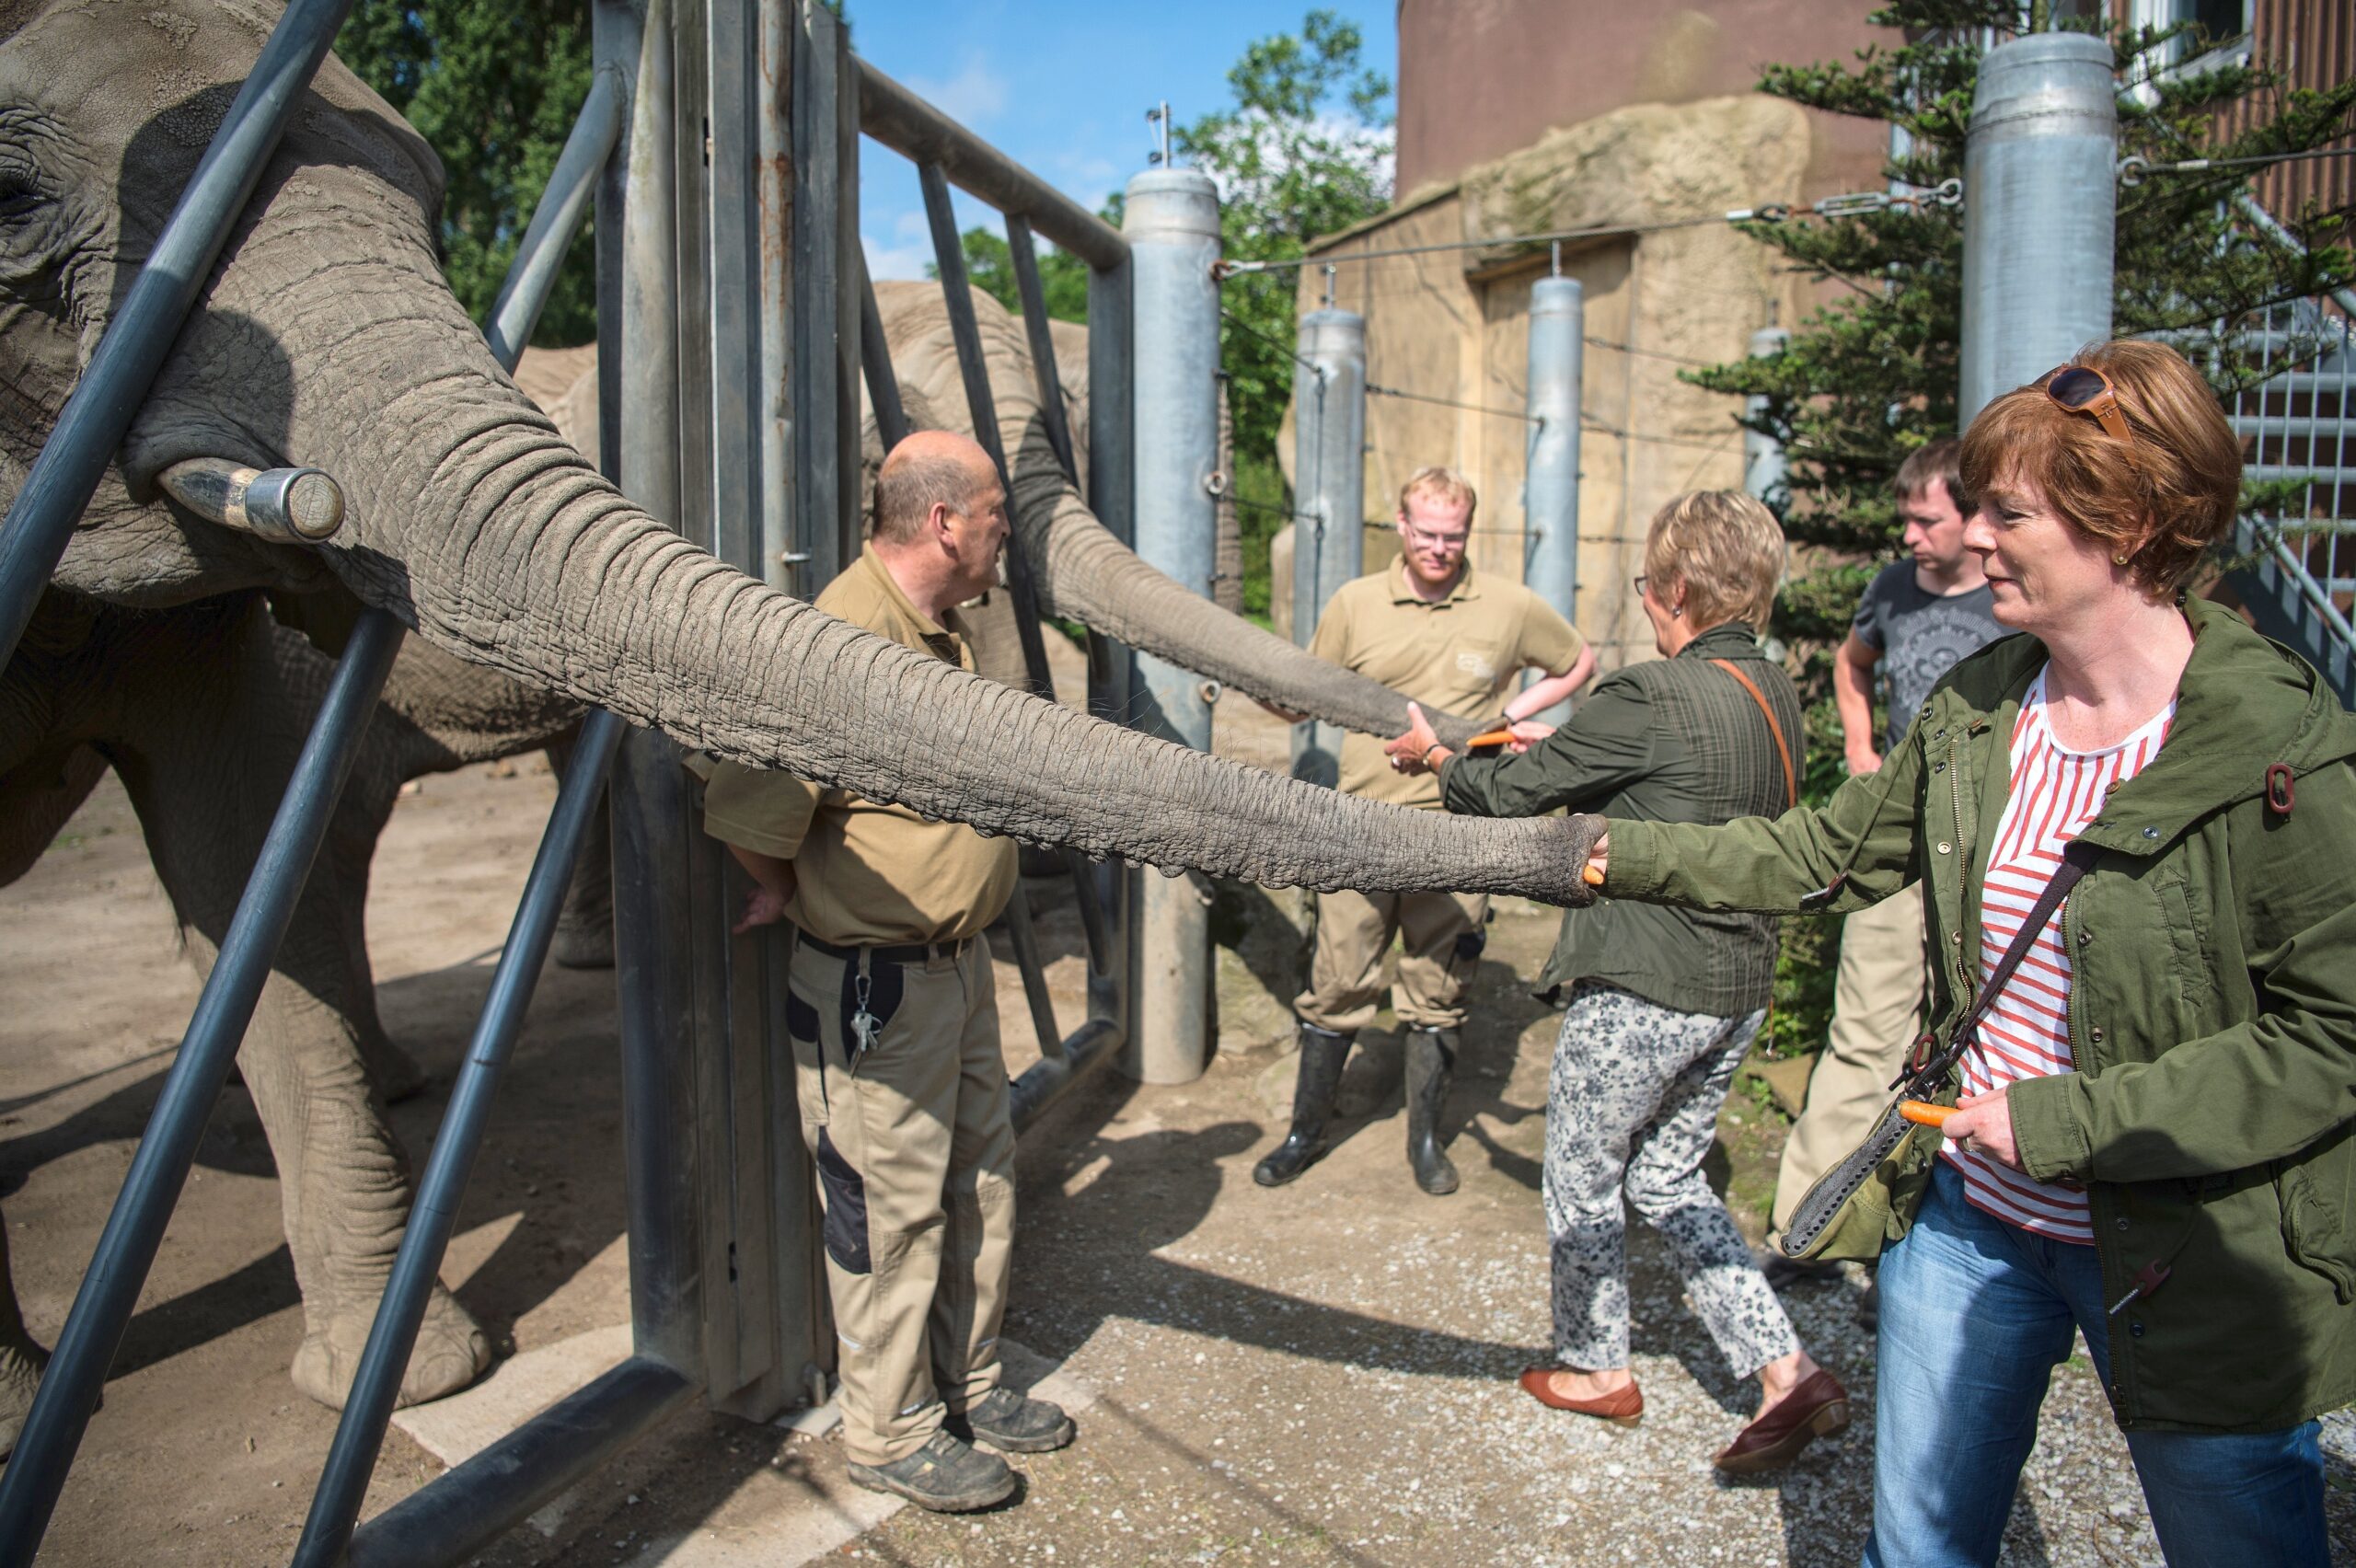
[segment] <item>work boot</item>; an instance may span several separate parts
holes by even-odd
[[[1419,1188],[1430,1195],[1447,1195],[1459,1188],[1459,1173],[1441,1147],[1438,1126],[1451,1085],[1460,1036],[1457,1031],[1413,1028],[1405,1039],[1405,1097],[1408,1158]]]
[[[1284,1141],[1253,1167],[1253,1178],[1260,1185],[1273,1187],[1293,1181],[1327,1150],[1322,1138],[1354,1034],[1327,1030],[1303,1021],[1299,1026],[1299,1065],[1290,1129]]]
[[[945,1429],[937,1430],[923,1447],[899,1459],[877,1466],[850,1462],[847,1470],[853,1482],[871,1490],[895,1493],[934,1512],[964,1513],[989,1507],[1006,1499],[1015,1488],[1015,1474],[1001,1458],[975,1448]]]
[[[948,1415],[943,1428],[969,1442],[978,1439],[1003,1452],[1047,1452],[1061,1448],[1072,1441],[1076,1426],[1060,1406],[1049,1401],[1028,1398],[1002,1386],[993,1389],[962,1414]]]

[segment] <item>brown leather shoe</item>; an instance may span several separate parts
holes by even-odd
[[[1589,1401],[1557,1395],[1551,1387],[1551,1378],[1559,1368],[1534,1366],[1522,1371],[1518,1381],[1522,1389],[1547,1407],[1596,1417],[1624,1426],[1634,1426],[1641,1423],[1644,1402],[1640,1389],[1632,1381],[1628,1386]]]
[[[1819,1368],[1739,1433],[1731,1445],[1714,1458],[1715,1467],[1728,1474],[1753,1474],[1782,1468],[1789,1464],[1815,1437],[1839,1432],[1849,1424],[1848,1398],[1844,1388],[1831,1373]]]

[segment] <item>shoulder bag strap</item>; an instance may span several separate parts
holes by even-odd
[[[1786,740],[1770,706],[1760,687],[1731,661],[1724,659],[1710,659],[1709,663],[1726,671],[1740,683],[1758,706],[1767,724],[1780,757],[1787,789],[1787,805],[1796,806],[1799,802],[1795,760]]]
[[[2094,847],[2074,839],[2062,849],[2062,863],[2054,872],[2014,939],[1979,990],[1968,1010],[1951,1031],[1946,1048],[1934,1054],[1923,1067],[1906,1076],[1915,1082],[1943,1079],[1946,1072],[1976,1041],[1977,1031],[2004,986],[2075,883],[2085,874],[2096,852]]]

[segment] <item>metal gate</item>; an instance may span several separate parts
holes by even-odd
[[[742,876],[703,833],[676,744],[598,712],[586,721],[420,1184],[408,1228],[294,1560],[299,1563],[440,1564],[461,1560],[697,1398],[758,1420],[811,1395],[831,1355],[811,1174],[800,1143],[783,1016],[786,945],[778,928],[731,939],[727,914]],[[1132,535],[1131,266],[1124,236],[851,54],[840,20],[818,0],[592,0],[596,75],[486,329],[495,357],[512,370],[594,194],[597,226],[601,446],[606,472],[640,504],[732,565],[807,598],[858,551],[860,376],[887,444],[906,427],[856,236],[860,133],[918,163],[976,433],[1005,470],[948,188],[953,182],[1003,212],[1045,409],[1063,414],[1032,236],[1044,236],[1091,265],[1090,508],[1125,541]],[[605,802],[610,770],[633,1355],[364,1527],[354,1523],[422,1317],[583,837]],[[31,1561],[404,631],[388,615],[370,610],[352,635],[0,1486],[0,1563]],[[292,0],[11,510],[0,539],[0,660],[15,642],[351,1]],[[1044,1055],[1012,1090],[1018,1128],[1123,1043],[1132,879],[1069,859],[1089,943],[1089,1016],[1066,1032],[1049,1000],[1026,899],[1019,893],[1006,917]],[[1101,718],[1130,712],[1131,654],[1091,635],[1089,704]],[[1035,599],[1018,545],[1010,540],[1010,575],[1030,684],[1048,683]],[[266,477],[283,499],[316,478],[304,469]],[[200,482],[181,498],[231,522]],[[1057,429],[1055,450],[1072,473],[1071,432]]]

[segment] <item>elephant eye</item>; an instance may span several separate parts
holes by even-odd
[[[27,217],[48,201],[47,193],[34,176],[22,168],[0,164],[0,222],[16,222]]]

